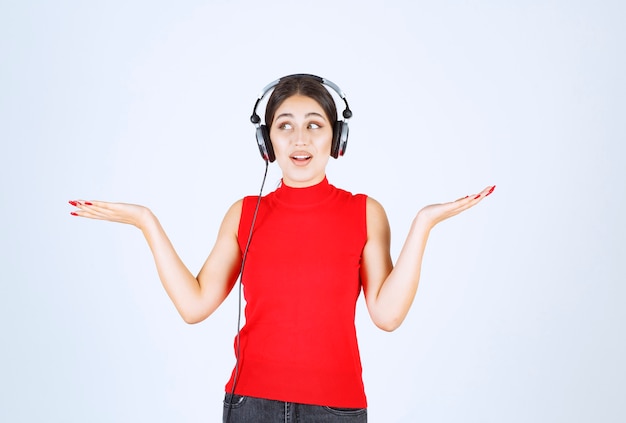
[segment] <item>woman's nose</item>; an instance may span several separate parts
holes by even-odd
[[[294,138],[293,140],[296,145],[306,145],[308,142],[308,136],[305,129],[297,129],[294,133]]]

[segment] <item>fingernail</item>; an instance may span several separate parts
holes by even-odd
[[[94,205],[90,202],[86,202],[83,204],[91,206],[92,205]]]
[[[74,207],[78,206],[78,202],[76,201],[70,200],[69,203],[70,204],[73,206],[76,206]]]
[[[489,191],[486,195],[487,196],[491,194],[494,190],[496,186],[494,185]]]
[[[78,216],[78,213],[74,212],[69,213],[73,216]]]
[[[481,195],[479,194],[475,197],[473,198],[476,199],[477,199],[481,197]]]

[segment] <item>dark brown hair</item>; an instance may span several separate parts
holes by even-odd
[[[275,112],[286,99],[294,95],[302,95],[310,98],[316,101],[324,111],[333,129],[337,120],[337,111],[335,102],[332,96],[320,81],[312,77],[305,75],[295,75],[282,78],[276,86],[269,99],[265,111],[265,123],[269,129],[273,122],[275,116]]]

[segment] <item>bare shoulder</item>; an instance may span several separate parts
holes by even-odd
[[[243,203],[243,199],[240,199],[233,203],[230,207],[226,213],[223,220],[222,225],[222,229],[228,230],[230,232],[234,231],[236,233],[238,229],[239,224],[242,212]]]
[[[242,214],[241,213],[243,205],[243,199],[239,199],[231,205],[226,214],[226,216],[235,215],[238,217]]]
[[[382,223],[386,224],[388,221],[386,213],[382,204],[373,198],[368,196],[366,204],[366,210],[368,226],[371,224],[377,224]]]
[[[367,217],[367,228],[368,238],[375,236],[385,235],[390,231],[389,226],[389,221],[382,205],[377,201],[371,197],[367,197],[367,202],[365,206]]]

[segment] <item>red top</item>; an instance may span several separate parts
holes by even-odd
[[[242,279],[246,304],[245,313],[246,323],[240,333],[241,346],[236,394],[283,401],[348,408],[365,408],[367,404],[361,375],[362,371],[354,323],[356,302],[361,290],[359,274],[361,256],[366,240],[366,195],[357,195],[335,188],[325,180],[308,188],[292,188],[284,185],[262,198]],[[243,203],[238,239],[243,254],[258,197],[245,197]],[[225,389],[231,393],[234,372]]]

